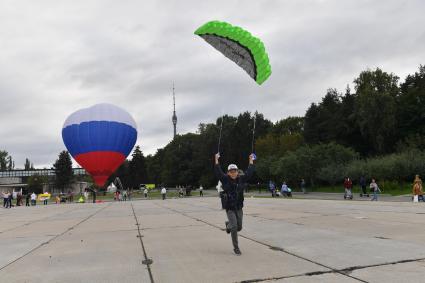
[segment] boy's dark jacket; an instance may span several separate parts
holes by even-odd
[[[231,179],[228,175],[223,172],[219,164],[215,164],[215,173],[217,178],[221,181],[222,185],[223,191],[221,195],[223,209],[230,210],[238,210],[243,207],[244,197],[244,191],[246,187],[248,182],[252,176],[255,170],[255,166],[251,163],[243,176],[238,176],[235,180]]]

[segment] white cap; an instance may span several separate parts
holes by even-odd
[[[228,167],[228,171],[233,170],[238,170],[238,169],[237,165],[234,164],[230,164]]]

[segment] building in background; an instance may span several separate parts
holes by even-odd
[[[35,176],[35,175],[43,177],[48,181],[43,183],[43,190],[52,193],[60,193],[55,187],[54,182],[56,177],[55,170],[51,169],[34,169],[32,170],[16,170],[0,171],[0,192],[9,190],[10,191],[16,191],[21,189],[25,194],[28,186],[28,180],[31,176]],[[86,171],[82,168],[73,168],[73,173],[75,177],[74,182],[69,185],[69,190],[71,190],[75,193],[79,193],[92,184],[85,180],[88,175]]]

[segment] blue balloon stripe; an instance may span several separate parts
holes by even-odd
[[[66,146],[71,155],[75,156],[79,154],[97,151],[112,151],[119,152],[126,156],[130,153],[137,139],[137,133],[136,129],[126,124],[112,121],[91,121],[89,122],[84,122],[80,124],[73,124],[63,128],[62,133],[63,139]]]

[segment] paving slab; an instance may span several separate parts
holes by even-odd
[[[0,271],[1,278],[6,282],[149,282],[149,277],[146,268],[142,263],[142,253],[137,233],[124,231],[120,232],[105,232],[100,236],[97,234],[67,234],[45,245],[13,264]]]
[[[294,277],[275,280],[270,280],[264,281],[262,282],[275,283],[327,283],[357,283],[360,281],[337,273],[328,273],[326,274],[307,276],[300,276]]]
[[[0,282],[151,282],[148,267],[142,263],[146,256],[154,261],[149,266],[155,282],[240,282],[244,281],[265,282],[273,277],[275,282],[371,282],[422,282],[425,256],[424,237],[425,207],[409,203],[326,200],[246,198],[244,212],[244,227],[240,234],[240,245],[243,255],[239,257],[233,254],[230,237],[222,230],[226,216],[217,197],[156,200],[145,200],[97,204],[72,204],[0,209]],[[348,275],[340,274],[340,269],[350,269]],[[138,239],[139,230],[143,237]],[[404,261],[418,259],[412,262]]]
[[[152,269],[154,276],[155,282],[237,282],[248,280],[300,274],[329,270],[318,265],[308,262],[278,251],[274,251],[260,244],[241,238],[239,242],[243,255],[239,256],[234,255],[230,237],[224,232],[210,226],[205,225],[202,230],[197,227],[186,227],[163,229],[151,229],[143,232],[143,239],[146,245],[147,254],[153,261]]]
[[[121,217],[109,217],[109,227],[117,227],[125,230],[110,231],[103,229],[104,222],[99,220],[103,218],[102,213],[110,216],[105,207],[121,214],[131,212],[131,207],[127,205],[118,209],[105,206],[93,206],[88,209],[81,207],[79,212],[72,214],[80,224],[70,223],[69,216],[62,220],[66,228],[56,225],[57,229],[62,229],[62,235],[50,238],[41,246],[37,242],[31,243],[34,250],[17,261],[1,269],[0,273],[2,280],[9,282],[119,282],[125,278],[124,282],[146,282],[150,280],[146,266],[142,264],[143,254],[138,235],[137,229],[134,229],[135,221],[134,216],[125,218]],[[25,266],[25,272],[22,272],[22,266]],[[22,241],[30,239],[26,237]]]
[[[378,282],[392,283],[407,282],[425,282],[425,260],[421,260],[419,261],[402,263],[379,266],[355,270],[350,274],[371,283]]]

